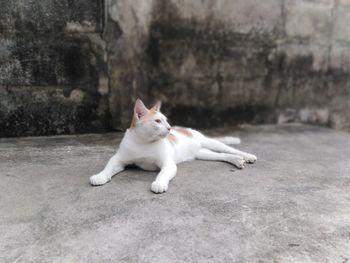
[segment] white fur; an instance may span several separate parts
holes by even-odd
[[[177,138],[175,143],[170,142],[166,137],[168,135],[170,126],[167,121],[165,116],[158,111],[146,122],[142,122],[142,118],[148,113],[137,108],[145,106],[138,101],[135,106],[135,111],[137,120],[136,126],[127,130],[117,152],[109,161],[104,169],[99,173],[90,177],[90,183],[93,185],[102,185],[111,180],[112,176],[123,171],[127,165],[133,164],[145,170],[160,170],[155,180],[151,185],[151,190],[156,193],[161,193],[167,191],[170,180],[176,175],[177,168],[176,164],[197,159],[213,161],[222,161],[230,163],[239,168],[243,168],[246,161],[252,163],[257,160],[256,156],[248,153],[243,152],[228,146],[219,140],[209,138],[197,131],[189,129],[193,136],[191,137],[171,129],[171,133]],[[220,139],[227,143],[236,143],[241,141],[237,138],[229,137],[225,137]]]
[[[235,137],[225,136],[226,137],[221,137],[213,138],[217,140],[218,140],[223,143],[229,145],[240,144],[241,142],[240,138]]]

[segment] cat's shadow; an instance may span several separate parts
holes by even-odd
[[[159,171],[149,171],[141,169],[135,165],[128,165],[122,173],[116,175],[115,177],[116,177],[121,181],[132,181],[153,182]]]

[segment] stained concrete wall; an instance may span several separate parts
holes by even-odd
[[[164,110],[173,123],[202,127],[248,123],[262,123],[299,121],[330,126],[339,129],[350,130],[350,31],[347,26],[350,21],[350,2],[345,0],[220,0],[214,1],[184,0],[148,0],[68,1],[47,0],[44,6],[32,2],[17,0],[10,3],[0,2],[8,16],[3,16],[0,21],[1,58],[4,63],[0,66],[0,111],[2,123],[0,135],[25,134],[68,133],[126,128],[129,124],[132,111],[131,105],[138,96],[148,103],[160,98],[164,104]]]
[[[116,92],[125,103],[119,111],[112,113],[115,125],[127,126],[131,112],[126,110],[130,103],[141,93],[150,103],[155,97],[164,101],[166,112],[172,121],[186,125],[203,126],[236,124],[245,122],[255,123],[300,121],[325,125],[340,129],[350,129],[350,77],[350,32],[347,25],[350,21],[350,1],[328,0],[317,1],[309,0],[265,0],[229,0],[207,1],[174,0],[162,1],[131,1],[112,1],[109,7],[109,15],[115,23],[122,24],[132,21],[132,38],[127,34],[123,47],[128,46],[129,41],[137,44],[128,56],[127,68],[121,69],[111,63],[112,94]],[[121,6],[137,15],[128,17],[120,15]],[[117,59],[111,56],[111,61],[116,63]]]
[[[108,106],[108,85],[105,43],[101,37],[104,20],[104,6],[102,1],[88,0],[47,0],[43,1],[23,0],[0,1],[0,136],[9,136],[70,133],[106,130],[110,126],[110,116]]]

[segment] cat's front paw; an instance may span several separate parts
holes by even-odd
[[[90,177],[90,184],[95,186],[102,185],[106,183],[111,179],[105,175],[101,174],[97,174]]]
[[[168,189],[168,182],[159,180],[155,180],[152,184],[151,187],[151,191],[155,193],[162,193],[167,191]]]
[[[257,157],[255,155],[251,154],[247,154],[244,156],[244,160],[249,163],[255,163],[253,162],[257,161]]]

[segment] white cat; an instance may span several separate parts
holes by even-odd
[[[151,109],[146,108],[142,101],[138,99],[135,104],[134,110],[134,114],[131,126],[126,132],[117,152],[109,161],[104,169],[99,173],[90,177],[90,183],[93,185],[102,185],[111,180],[112,176],[123,171],[127,165],[133,164],[145,170],[161,170],[151,186],[151,190],[155,193],[161,193],[167,191],[170,180],[176,175],[178,162],[179,163],[196,159],[215,161],[222,161],[230,163],[239,168],[243,168],[246,162],[253,163],[258,159],[255,155],[243,152],[226,145],[227,144],[239,144],[241,139],[232,137],[226,137],[214,139],[205,136],[199,132],[189,128],[171,127],[167,121],[167,119],[160,111],[160,101]]]

